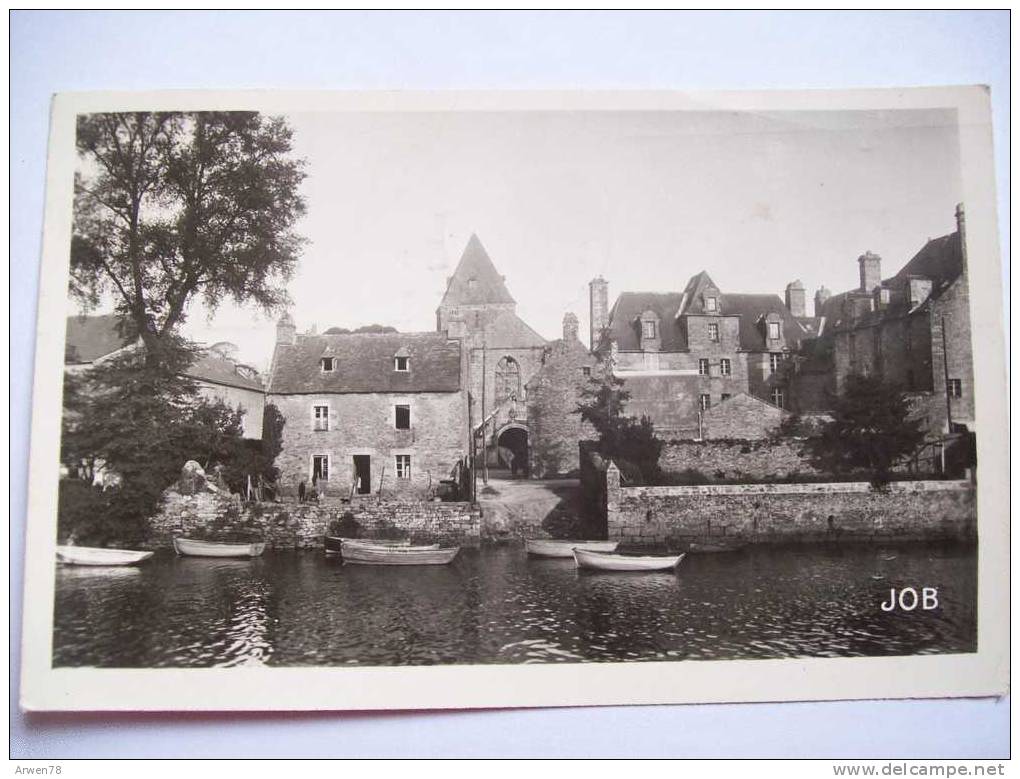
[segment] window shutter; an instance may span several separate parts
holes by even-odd
[[[331,431],[337,429],[338,419],[338,413],[336,409],[331,406],[329,408],[329,425]]]

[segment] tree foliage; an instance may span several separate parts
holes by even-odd
[[[131,541],[144,537],[147,519],[157,510],[164,491],[176,481],[185,462],[195,459],[210,473],[220,465],[230,487],[238,492],[249,475],[274,477],[272,462],[278,452],[282,419],[276,418],[273,441],[265,448],[243,438],[241,412],[218,401],[206,399],[185,372],[196,354],[194,347],[176,338],[157,341],[162,350],[155,360],[146,359],[145,349],[129,350],[81,374],[66,376],[61,459],[81,480],[62,487],[58,532],[64,537],[73,532],[79,542]],[[117,477],[104,490],[82,490],[82,485],[91,485],[97,470]]]
[[[598,435],[596,449],[602,457],[615,461],[625,477],[632,482],[652,483],[660,479],[661,473],[658,462],[663,444],[656,436],[652,422],[646,415],[639,419],[625,415],[624,410],[630,395],[623,387],[624,382],[608,370],[593,372],[590,382],[581,390],[581,399],[575,412],[581,415],[582,419],[592,425]]]
[[[807,451],[818,468],[824,470],[843,471],[861,468],[869,470],[875,484],[888,483],[893,466],[897,460],[914,452],[925,438],[920,420],[910,419],[910,407],[907,397],[899,387],[885,383],[875,377],[852,375],[847,378],[843,393],[835,401],[831,421],[823,425],[818,436],[809,440]]]
[[[70,292],[88,310],[111,293],[132,337],[140,335],[148,348],[149,359],[157,359],[156,341],[171,336],[185,319],[189,302],[199,295],[210,313],[226,298],[274,311],[288,300],[282,283],[291,277],[303,241],[292,230],[306,208],[298,189],[304,177],[304,162],[292,158],[292,133],[284,120],[247,112],[149,113],[151,112],[85,114],[78,117],[76,141],[80,164],[76,175]]]

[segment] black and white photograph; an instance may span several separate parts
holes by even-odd
[[[35,644],[24,700],[32,708],[131,706],[318,708],[687,701],[989,693],[1003,684],[1006,646],[996,593],[977,586],[1006,534],[999,261],[980,125],[985,93],[968,88],[897,93],[614,97],[382,96],[349,97],[58,96],[55,112],[39,331],[28,558]],[[185,672],[143,691],[136,682],[69,695],[90,672]],[[370,676],[380,669],[433,673],[422,686],[372,701]],[[291,685],[280,670],[329,671],[325,687]],[[810,660],[829,683],[781,681]],[[919,655],[960,664],[925,677]],[[292,688],[273,701],[253,680]]]

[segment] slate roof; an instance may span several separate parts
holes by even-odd
[[[117,325],[124,320],[114,314],[89,316],[75,316],[67,317],[65,351],[65,364],[80,364],[91,363],[120,349],[135,340],[121,335]]]
[[[932,282],[931,293],[926,302],[936,300],[963,272],[962,245],[958,231],[931,240],[893,276],[882,281],[881,286],[891,290],[890,303],[883,309],[867,312],[854,319],[844,318],[843,303],[850,296],[871,297],[858,290],[852,290],[830,297],[823,306],[823,312],[826,317],[825,332],[837,329],[866,327],[887,320],[907,316],[926,309],[925,304],[911,310],[908,293],[904,289],[914,277],[929,278]]]
[[[687,344],[681,329],[677,323],[675,316],[680,306],[683,294],[674,292],[659,293],[655,292],[622,292],[618,296],[609,314],[610,337],[617,342],[618,348],[623,351],[635,351],[640,350],[639,330],[636,321],[646,311],[652,311],[658,315],[660,323],[660,351],[686,351]]]
[[[498,271],[477,236],[472,234],[443,296],[440,307],[464,305],[511,304],[516,303],[506,287],[503,277]]]
[[[118,315],[104,315],[67,317],[65,364],[87,364],[113,353],[137,340],[121,337],[117,324],[122,321]],[[195,379],[222,385],[261,391],[263,385],[257,380],[238,374],[236,363],[212,350],[205,350],[184,374]]]
[[[275,349],[268,391],[272,394],[310,394],[455,392],[460,390],[461,356],[460,343],[439,333],[384,333],[377,334],[297,335],[295,345],[278,344]],[[394,371],[394,356],[401,350],[405,350],[410,359],[408,372]],[[320,359],[324,354],[337,358],[337,365],[333,372],[321,372]]]
[[[683,304],[683,315],[703,314],[700,291],[715,285],[704,271],[691,278],[684,293],[624,292],[619,295],[610,313],[610,333],[621,351],[640,351],[640,341],[637,321],[644,312],[651,310],[658,315],[660,322],[660,351],[684,351],[688,348],[683,330],[675,317]],[[766,351],[763,328],[758,323],[764,315],[774,312],[782,316],[784,336],[791,349],[810,334],[789,311],[778,295],[720,294],[718,316],[740,316],[740,348],[749,351]]]
[[[239,373],[237,364],[229,359],[210,351],[206,351],[183,373],[191,378],[216,384],[262,392],[263,388],[261,382],[256,379],[250,378]]]
[[[768,351],[764,336],[764,327],[758,322],[762,317],[771,313],[778,313],[782,318],[782,328],[785,342],[789,348],[796,349],[800,342],[807,335],[796,318],[792,314],[777,294],[723,294],[720,301],[721,313],[725,315],[740,315],[740,348],[749,351]]]

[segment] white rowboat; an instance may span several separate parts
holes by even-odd
[[[592,552],[580,549],[574,549],[574,557],[577,567],[581,569],[622,572],[638,572],[671,570],[677,567],[685,555],[669,556],[656,555],[652,556],[634,556],[608,553]]]
[[[344,539],[342,545],[344,549],[358,547],[356,548],[393,549],[398,551],[413,550],[440,550],[440,543],[412,545],[410,542],[395,542],[379,541],[368,539]]]
[[[124,566],[137,564],[153,556],[153,552],[73,546],[57,546],[56,551],[57,562],[67,565],[92,566]]]
[[[344,564],[377,565],[445,565],[453,561],[459,551],[460,547],[445,549],[432,549],[409,547],[376,547],[356,545],[351,545],[345,542],[343,546],[342,555]]]
[[[542,557],[559,558],[571,558],[576,547],[587,551],[602,552],[615,552],[619,542],[611,541],[559,540],[535,539],[527,539],[526,544],[526,550],[529,555]]]
[[[261,555],[266,547],[264,542],[245,543],[229,542],[214,542],[180,538],[173,538],[173,545],[177,554],[183,556],[209,557],[220,558],[255,557]]]

